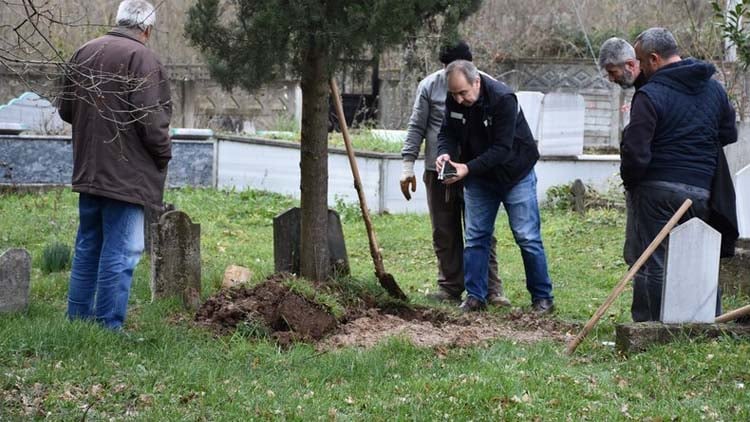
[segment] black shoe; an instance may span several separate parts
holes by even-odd
[[[545,314],[552,313],[555,307],[552,299],[537,299],[532,302],[532,312],[536,314]]]
[[[459,311],[463,313],[473,312],[477,312],[482,311],[486,309],[486,304],[483,302],[471,296],[467,296],[466,300],[464,300],[459,307]]]
[[[444,290],[439,288],[436,292],[426,294],[425,297],[429,300],[437,302],[447,302],[456,304],[461,302],[461,298],[460,294],[456,296]]]

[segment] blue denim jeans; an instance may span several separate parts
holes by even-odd
[[[709,212],[709,190],[680,183],[660,181],[647,181],[640,184],[626,193],[627,216],[626,227],[626,236],[624,248],[624,259],[630,267],[634,264],[685,200],[689,198],[694,202],[681,219],[680,224],[696,216],[705,220]],[[631,316],[635,322],[650,321],[659,321],[661,317],[661,308],[665,261],[668,238],[658,247],[633,278],[633,298],[631,308]],[[717,296],[717,316],[721,311],[720,292]]]
[[[487,292],[488,266],[489,249],[500,204],[504,206],[514,238],[521,251],[526,277],[526,286],[533,301],[544,299],[552,299],[552,284],[548,273],[546,257],[541,235],[540,218],[536,193],[536,176],[533,170],[509,190],[505,187],[479,177],[469,177],[464,181],[465,223],[464,274],[467,294],[484,302]]]
[[[79,223],[68,294],[68,309],[67,314],[70,319],[93,319],[109,329],[120,329],[125,319],[133,272],[144,249],[144,211],[142,206],[94,195],[81,193],[79,199]]]

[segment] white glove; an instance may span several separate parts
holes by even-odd
[[[415,192],[417,184],[416,179],[414,172],[414,161],[404,160],[403,162],[402,173],[400,179],[400,185],[402,193],[407,200],[411,200],[411,195],[409,191],[409,187],[411,186],[411,192]]]

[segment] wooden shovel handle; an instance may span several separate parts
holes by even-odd
[[[358,195],[360,206],[368,237],[370,250],[374,263],[376,273],[379,277],[385,273],[384,266],[373,227],[362,186],[361,180],[358,167],[349,135],[341,100],[340,94],[335,80],[331,78],[329,83],[338,119],[350,165],[354,179],[354,185]]]
[[[693,203],[690,199],[686,199],[682,205],[662,229],[628,272],[618,283],[605,301],[597,310],[578,335],[568,343],[566,350],[567,355],[572,354],[578,346],[620,294],[624,291],[628,283],[642,266],[650,257]]]
[[[716,318],[715,321],[717,323],[723,323],[731,321],[736,319],[742,316],[750,314],[750,304],[745,306],[737,309],[726,313]]]

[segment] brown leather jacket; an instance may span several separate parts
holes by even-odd
[[[169,124],[171,116],[170,88],[166,71],[154,52],[145,46],[128,29],[116,28],[107,34],[85,44],[76,51],[69,63],[59,104],[59,113],[62,119],[72,124],[72,140],[74,161],[72,183],[73,191],[97,195],[154,208],[161,208],[168,163],[171,158],[171,141],[169,135]]]

